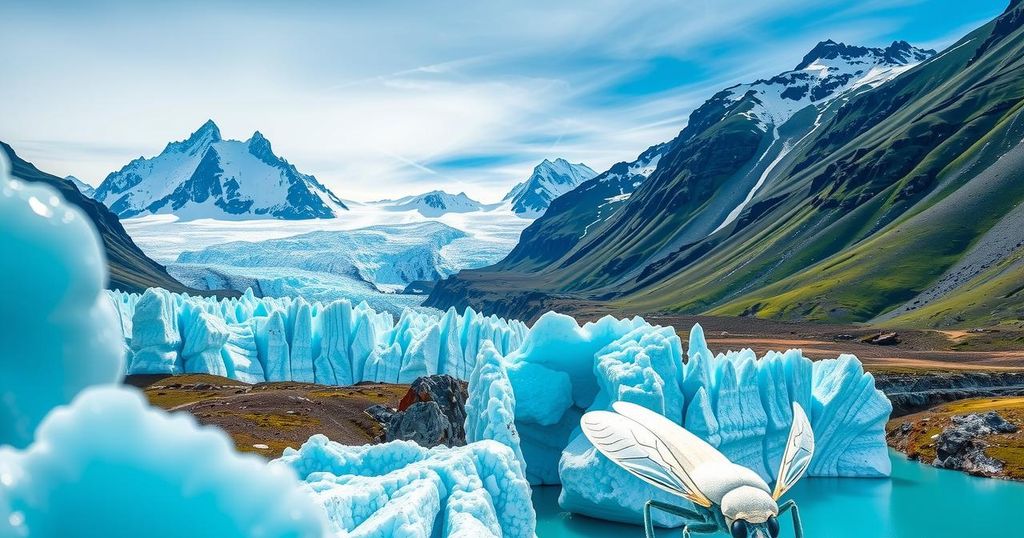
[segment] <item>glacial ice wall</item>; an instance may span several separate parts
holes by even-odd
[[[514,453],[506,446],[493,441],[480,441],[462,447],[426,449],[412,442],[396,441],[379,445],[347,446],[332,442],[322,435],[312,436],[299,450],[286,449],[284,455],[274,462],[288,464],[308,483],[326,508],[333,532],[339,536],[367,538],[387,536],[395,538],[455,537],[510,538],[534,536],[536,517],[531,501],[531,490]]]
[[[480,315],[470,308],[461,316],[453,308],[441,315],[405,310],[397,320],[389,313],[376,311],[365,304],[340,300],[325,304],[290,298],[255,298],[251,291],[238,298],[222,299],[174,294],[161,289],[149,289],[142,295],[119,292],[107,292],[120,317],[122,335],[128,347],[127,374],[213,373],[247,382],[296,381],[345,386],[362,381],[408,383],[423,375],[449,374],[460,379],[469,379],[481,346],[489,341],[501,355],[518,348],[528,330],[521,322]]]
[[[783,353],[770,352],[759,358],[750,350],[714,355],[707,347],[700,325],[692,327],[687,360],[684,364],[681,343],[673,328],[651,326],[639,318],[620,320],[608,317],[581,327],[572,318],[548,312],[534,325],[521,347],[502,359],[515,395],[514,410],[529,481],[533,484],[562,484],[561,506],[568,510],[606,519],[639,522],[643,503],[652,498],[670,501],[669,496],[633,477],[596,452],[577,426],[584,411],[606,409],[616,400],[630,401],[657,411],[708,441],[735,462],[749,467],[771,483],[778,468],[795,401],[808,411],[816,439],[816,453],[807,474],[811,476],[887,476],[891,470],[883,429],[892,407],[854,356],[813,362],[794,349]],[[680,521],[660,514],[655,518],[663,525],[678,525]]]

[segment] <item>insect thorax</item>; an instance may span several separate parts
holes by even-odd
[[[764,490],[750,486],[741,486],[726,493],[722,499],[721,510],[727,521],[731,522],[738,519],[756,524],[765,522],[771,516],[777,516],[779,508],[775,500]]]

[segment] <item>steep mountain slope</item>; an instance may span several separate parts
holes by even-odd
[[[543,215],[523,231],[520,241],[515,248],[501,264],[501,268],[522,271],[536,270],[560,258],[588,234],[591,229],[597,227],[611,216],[651,174],[673,143],[665,143],[648,148],[632,162],[621,162],[614,165],[607,171],[582,183],[572,190],[554,199]]]
[[[553,200],[565,193],[571,191],[581,183],[595,177],[597,173],[582,163],[573,164],[561,158],[552,161],[546,159],[536,166],[528,179],[517,185],[504,197],[503,201],[510,203],[513,211],[522,216],[529,218],[536,218],[544,213]]]
[[[378,203],[390,210],[397,211],[417,211],[425,217],[438,217],[447,213],[461,213],[477,211],[485,209],[484,204],[470,198],[463,192],[455,194],[435,190],[427,193],[400,198],[396,200],[386,200]]]
[[[1022,318],[1020,293],[1007,284],[1020,269],[1017,263],[1024,227],[1017,226],[1015,209],[1024,198],[1017,153],[1024,134],[1024,122],[1019,119],[1024,93],[1022,18],[1019,1],[994,21],[973,32],[942,53],[910,69],[900,62],[915,63],[928,53],[898,42],[885,49],[862,49],[823,41],[792,73],[722,91],[697,110],[649,179],[607,220],[555,260],[530,269],[509,259],[492,268],[461,274],[438,285],[428,303],[497,307],[498,314],[514,315],[493,298],[508,293],[516,315],[532,316],[538,305],[551,298],[603,300],[624,308],[840,321],[865,321],[902,307],[907,313],[892,316],[891,323],[944,325],[982,319],[992,322]],[[958,315],[955,297],[987,286],[1009,297],[993,312]],[[975,254],[979,269],[955,267],[997,224],[1007,238],[1000,252]],[[931,314],[921,318],[922,293],[945,276],[948,284],[926,298]],[[836,78],[831,82],[809,73],[823,66]],[[793,96],[811,106],[786,103]]]
[[[95,189],[91,186],[82,181],[74,176],[68,176],[64,179],[74,184],[83,195],[90,198],[94,197],[95,193]]]
[[[125,231],[117,217],[102,204],[84,195],[71,182],[41,171],[19,157],[9,145],[0,141],[0,148],[10,162],[12,175],[24,181],[45,183],[57,189],[66,200],[82,209],[93,223],[102,239],[110,274],[109,288],[132,292],[142,292],[149,287],[160,287],[177,292],[196,293],[167,274],[164,267],[147,257],[132,240]]]
[[[110,174],[96,190],[95,197],[103,202],[122,218],[159,213],[172,213],[184,219],[212,217],[225,219],[260,218],[299,219],[335,217],[347,208],[343,202],[312,176],[300,173],[294,166],[273,153],[270,142],[258,131],[246,142],[222,139],[219,129],[211,119],[185,140],[170,143],[158,156],[133,160],[119,171]]]

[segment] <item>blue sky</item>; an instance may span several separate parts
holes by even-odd
[[[490,2],[308,2],[298,5],[252,2],[45,2],[0,0],[3,16],[0,99],[0,138],[43,169],[61,175],[74,174],[94,185],[134,157],[156,155],[168,141],[182,139],[210,117],[228,138],[247,139],[257,128],[271,140],[276,152],[325,183],[344,199],[369,200],[439,189],[465,192],[484,201],[497,200],[544,158],[564,157],[600,171],[674,135],[685,125],[687,114],[718,89],[791,69],[816,42],[826,39],[880,47],[896,39],[940,49],[1003,10],[1005,0],[851,0],[647,1],[610,0]]]

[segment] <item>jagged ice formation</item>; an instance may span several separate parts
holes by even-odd
[[[423,375],[446,374],[469,380],[481,344],[491,342],[499,353],[506,354],[517,348],[528,331],[524,323],[479,315],[470,308],[461,316],[453,309],[439,315],[405,310],[397,322],[391,314],[376,312],[364,303],[353,305],[345,299],[325,304],[290,298],[257,298],[249,291],[242,298],[220,299],[173,294],[161,289],[149,289],[144,295],[108,292],[120,316],[122,333],[129,348],[127,374],[213,373],[247,382],[298,381],[345,386],[362,381],[408,383]]]
[[[450,537],[534,537],[536,516],[531,503],[531,490],[514,453],[501,443],[485,440],[461,447],[427,449],[409,441],[396,441],[379,445],[347,446],[332,442],[322,435],[314,435],[299,450],[287,449],[278,462],[289,464],[312,487],[327,510],[333,531],[344,538],[389,536],[397,538],[439,536]]]
[[[579,429],[579,419],[586,410],[608,409],[614,400],[630,401],[657,411],[708,441],[735,462],[751,468],[769,482],[774,481],[791,419],[792,402],[798,402],[809,412],[818,447],[808,473],[812,476],[887,476],[891,470],[883,430],[892,407],[854,356],[844,354],[837,359],[813,362],[795,350],[758,357],[750,350],[713,355],[707,347],[699,324],[691,332],[687,363],[683,363],[681,343],[673,328],[651,326],[639,318],[619,320],[609,317],[580,327],[572,318],[548,312],[535,325],[520,348],[503,359],[515,397],[515,423],[531,484],[562,484],[560,503],[564,509],[606,519],[638,522],[643,503],[650,499],[672,500],[668,496],[625,472],[596,452]],[[681,521],[659,515],[661,525],[678,525]]]

